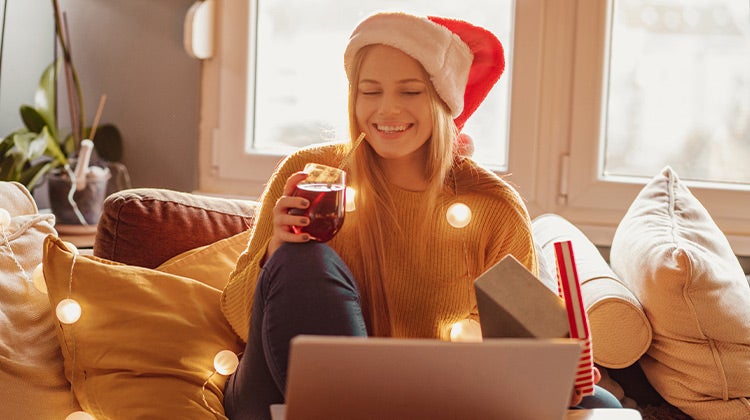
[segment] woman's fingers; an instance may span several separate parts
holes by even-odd
[[[297,184],[308,176],[303,172],[297,172],[289,177],[285,185],[283,194],[277,201],[273,211],[274,215],[274,235],[279,242],[305,242],[309,240],[309,235],[295,233],[293,227],[301,227],[309,224],[309,218],[305,216],[305,210],[309,205],[309,201],[301,197],[297,197],[293,195]]]
[[[304,172],[296,172],[289,177],[286,182],[284,187],[283,196],[291,196],[296,188],[297,184],[306,178],[307,174]]]
[[[574,388],[571,397],[569,407],[574,407],[578,405],[582,402],[583,398],[583,396],[581,390]]]

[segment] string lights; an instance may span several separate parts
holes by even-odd
[[[228,376],[234,373],[239,363],[239,359],[237,355],[233,352],[229,350],[223,350],[218,352],[214,358],[214,367],[216,372],[222,375]]]
[[[95,420],[95,417],[83,411],[77,411],[68,415],[65,419],[66,420]]]
[[[57,318],[63,325],[70,325],[74,324],[84,315],[84,311],[80,304],[72,297],[73,270],[79,253],[78,249],[71,243],[65,242],[66,247],[73,253],[68,286],[68,295],[57,304],[55,312]],[[205,388],[212,377],[216,374],[227,376],[232,375],[237,369],[239,362],[239,356],[230,350],[221,350],[215,356],[213,360],[214,371],[208,377],[203,386],[203,398],[205,406],[214,411],[206,402],[205,395]],[[450,225],[459,229],[466,227],[471,221],[471,209],[465,204],[457,202],[448,207],[445,217]],[[43,293],[48,294],[42,263],[33,270],[30,279],[23,269],[21,270],[26,280],[32,282],[35,288]],[[452,340],[461,341],[466,329],[473,329],[466,319],[454,324],[451,333]],[[6,209],[0,208],[0,228],[6,243],[10,247],[6,234],[6,227],[10,226],[11,220],[10,214]],[[352,187],[347,187],[346,196],[346,212],[355,211],[355,196],[356,192]],[[94,416],[84,411],[77,411],[67,415],[66,420],[95,420]],[[21,269],[20,264],[10,250],[11,254]]]
[[[63,242],[67,249],[73,253],[73,259],[71,264],[67,297],[59,302],[55,309],[55,315],[60,322],[65,325],[75,324],[84,315],[84,310],[78,302],[72,298],[73,272],[79,253],[78,249],[70,242]],[[41,293],[48,294],[43,268],[43,264],[36,265],[30,278],[12,250],[7,231],[13,220],[8,210],[0,207],[0,232],[3,243],[9,250],[9,254],[14,261],[24,279],[32,284]],[[222,350],[217,353],[213,360],[214,371],[209,376],[203,386],[203,401],[207,408],[216,414],[215,410],[208,405],[205,396],[205,387],[215,374],[219,374],[227,376],[234,373],[239,363],[239,356],[230,350]],[[97,420],[94,416],[84,411],[75,411],[66,416],[64,420]],[[75,339],[71,336],[71,343],[73,347],[73,360],[75,365]]]
[[[455,203],[449,206],[446,212],[446,218],[449,224],[455,228],[463,228],[467,226],[471,220],[472,215],[471,210],[466,204],[462,203]]]
[[[72,244],[68,242],[63,242],[66,246],[73,254],[68,285],[68,293],[67,298],[63,299],[57,304],[55,312],[57,318],[62,324],[69,325],[75,324],[84,314],[81,305],[72,297],[73,272],[79,252],[77,248]],[[206,386],[215,374],[219,374],[227,376],[234,373],[239,363],[239,356],[230,350],[222,350],[217,353],[213,360],[214,371],[208,377],[204,383],[202,389],[202,398],[205,406],[215,414],[220,415],[208,403],[205,396]],[[47,293],[46,283],[43,272],[42,263],[33,271],[31,280],[36,288],[43,293]],[[67,415],[66,420],[97,420],[94,416],[84,411],[77,411]],[[71,336],[71,342],[73,346],[73,359],[75,365],[75,339]]]

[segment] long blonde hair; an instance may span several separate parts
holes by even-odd
[[[380,158],[365,140],[355,151],[349,167],[350,183],[356,190],[356,209],[358,224],[357,228],[365,279],[359,279],[362,308],[371,335],[390,335],[390,325],[388,307],[383,288],[382,269],[387,263],[383,254],[385,243],[384,225],[399,226],[394,213],[394,204],[389,192],[386,176],[379,162]],[[446,182],[456,159],[456,140],[458,132],[447,106],[438,95],[431,83],[427,83],[427,90],[430,100],[433,127],[431,136],[427,142],[429,149],[424,175],[428,183],[425,193],[425,207],[430,213],[435,209],[439,199],[446,187]],[[352,141],[358,137],[361,131],[356,119],[355,106],[358,93],[358,82],[362,60],[369,49],[365,47],[358,51],[354,63],[354,70],[349,81],[349,91],[348,102],[350,137]],[[429,80],[427,72],[422,68],[425,78]],[[425,220],[429,220],[427,213]]]

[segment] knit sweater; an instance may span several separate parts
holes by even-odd
[[[528,212],[518,193],[497,175],[481,167],[469,159],[464,159],[454,171],[456,191],[442,197],[428,233],[418,228],[425,215],[423,193],[404,190],[390,185],[398,226],[386,226],[385,266],[383,270],[383,286],[390,317],[390,331],[373,331],[381,336],[448,339],[452,325],[467,318],[478,319],[473,280],[505,256],[511,254],[535,275],[538,271]],[[337,167],[344,154],[343,144],[327,144],[302,149],[287,157],[277,168],[265,190],[247,249],[240,257],[222,296],[221,309],[234,330],[243,340],[247,341],[252,303],[262,261],[272,234],[272,209],[282,193],[287,178],[310,161]],[[363,276],[362,258],[358,250],[357,210],[345,215],[343,227],[329,243],[351,270],[358,284]],[[448,224],[443,210],[455,202],[465,203],[473,214],[470,222],[465,228],[455,228]]]

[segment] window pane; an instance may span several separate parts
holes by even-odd
[[[254,122],[254,129],[249,130],[246,150],[258,152],[286,152],[304,145],[324,141],[346,139],[348,134],[347,105],[347,86],[343,63],[343,54],[350,32],[362,18],[378,10],[401,10],[423,15],[439,15],[462,18],[491,30],[504,43],[506,58],[506,73],[483,105],[467,123],[463,131],[473,137],[475,144],[475,158],[482,163],[498,168],[507,167],[507,128],[512,45],[511,38],[513,7],[513,0],[473,0],[461,2],[443,0],[395,1],[372,0],[355,2],[336,0],[258,0],[257,39],[254,75],[255,84],[254,113],[249,120]]]
[[[685,179],[699,181],[750,184],[750,55],[750,7],[748,1],[726,0],[614,0],[611,35],[608,102],[603,170],[606,176],[651,176],[668,163]]]

